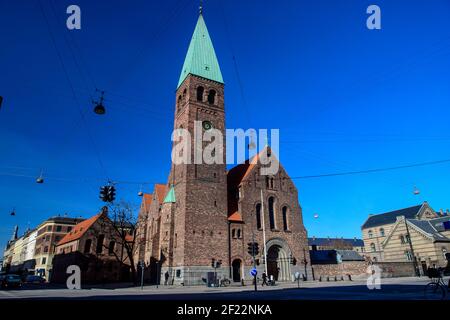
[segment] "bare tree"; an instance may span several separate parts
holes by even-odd
[[[137,274],[135,256],[135,252],[140,230],[139,223],[140,220],[134,215],[135,209],[130,203],[123,201],[115,203],[111,204],[107,207],[103,207],[103,210],[107,210],[108,214],[108,219],[104,219],[102,227],[106,234],[107,233],[111,240],[115,241],[117,250],[111,250],[110,252],[120,264],[121,271],[125,265],[129,265],[131,271],[133,283],[137,283]],[[109,250],[109,246],[106,244],[102,245]]]

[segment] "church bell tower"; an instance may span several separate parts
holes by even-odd
[[[224,97],[224,83],[219,65],[201,10],[188,49],[178,82],[176,92],[174,129],[185,129],[189,131],[191,138],[191,163],[172,164],[169,179],[169,185],[173,194],[173,198],[171,202],[171,214],[167,214],[167,219],[171,219],[172,228],[168,231],[172,240],[170,244],[171,259],[168,266],[176,273],[175,281],[193,284],[201,283],[201,278],[206,272],[213,271],[212,260],[223,262],[221,268],[217,269],[218,274],[230,275],[227,267],[229,263],[227,205],[227,186],[225,156],[225,120]],[[195,135],[194,128],[195,124],[202,134],[211,129],[217,129],[223,134],[223,163],[194,163]],[[203,147],[210,143],[203,141]]]

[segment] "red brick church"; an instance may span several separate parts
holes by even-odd
[[[136,258],[144,262],[148,268],[147,278],[155,281],[158,273],[163,281],[167,272],[170,283],[190,285],[203,283],[208,276],[208,272],[216,272],[219,278],[225,277],[234,281],[251,280],[249,272],[253,265],[253,258],[248,252],[248,243],[254,240],[259,246],[256,263],[259,276],[265,271],[279,281],[291,281],[296,272],[311,277],[311,272],[306,229],[303,224],[302,211],[298,199],[297,189],[281,165],[276,175],[260,176],[260,162],[251,160],[227,171],[226,164],[172,164],[167,184],[156,185],[152,194],[144,194],[139,215],[140,223],[139,243]],[[224,83],[218,61],[201,11],[184,62],[176,91],[174,128],[184,128],[193,133],[195,120],[203,123],[203,131],[212,127],[221,131],[225,137]],[[273,157],[269,147],[257,154],[255,160],[264,152]],[[222,262],[218,269],[212,267],[213,260]],[[266,254],[264,254],[264,237],[266,245]]]

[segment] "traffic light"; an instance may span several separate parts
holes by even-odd
[[[107,186],[102,186],[100,189],[100,196],[99,196],[102,201],[107,202],[108,202],[108,193],[107,195],[108,191]]]
[[[109,186],[108,195],[109,202],[113,202],[115,200],[116,192],[116,191],[114,186]]]
[[[254,254],[254,249],[253,242],[249,242],[248,245],[248,253],[253,256]]]
[[[259,245],[256,241],[254,244],[254,254],[256,257],[259,253]]]
[[[257,242],[249,242],[248,245],[248,253],[253,256],[255,256],[259,254],[259,246]]]
[[[116,191],[114,186],[102,186],[100,189],[100,199],[105,202],[113,202],[115,199],[115,193]]]

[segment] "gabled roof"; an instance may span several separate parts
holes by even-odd
[[[414,206],[402,209],[384,213],[375,215],[371,215],[365,222],[361,228],[363,229],[373,227],[389,224],[395,223],[397,216],[403,216],[407,219],[417,218],[421,209],[424,204]]]
[[[198,76],[221,83],[223,83],[222,75],[212,42],[210,37],[204,20],[202,14],[200,14],[188,49],[182,69],[177,87],[178,88],[189,74]]]
[[[153,198],[153,194],[144,193],[142,202],[145,207],[146,210],[148,210],[152,202]]]
[[[240,212],[238,212],[238,198],[236,195],[237,190],[240,184],[249,177],[255,167],[256,167],[260,164],[260,160],[264,152],[270,151],[270,146],[265,146],[260,152],[244,162],[232,168],[227,172],[228,206],[228,216],[229,221],[238,221],[242,222],[242,216]],[[272,151],[271,157],[275,157]],[[233,219],[235,220],[230,220],[230,218]]]
[[[248,177],[253,170],[258,164],[263,152],[267,152],[268,148],[270,151],[270,147],[266,146],[257,154],[250,159],[248,159],[243,163],[236,166],[230,169],[227,173],[227,180],[228,188],[236,188],[243,181]]]
[[[154,193],[156,194],[159,204],[162,204],[164,200],[164,198],[167,192],[167,185],[165,184],[155,184],[155,189]]]
[[[63,237],[57,244],[57,245],[61,245],[70,242],[80,239],[91,226],[101,217],[103,213],[100,213],[96,215],[75,225],[72,230]]]
[[[435,241],[439,241],[450,242],[450,239],[439,233],[437,229],[430,223],[430,220],[424,220],[408,219],[407,222],[414,227],[418,231],[427,236]]]
[[[444,216],[442,217],[441,217],[429,220],[432,225],[436,230],[440,232],[445,231],[450,229],[450,216]]]
[[[363,247],[364,243],[362,239],[352,238],[354,239],[348,238],[318,238],[312,237],[314,238],[308,238],[308,243],[311,247],[312,245],[323,246],[331,246],[333,245],[335,241],[343,241],[347,244],[354,247]]]

